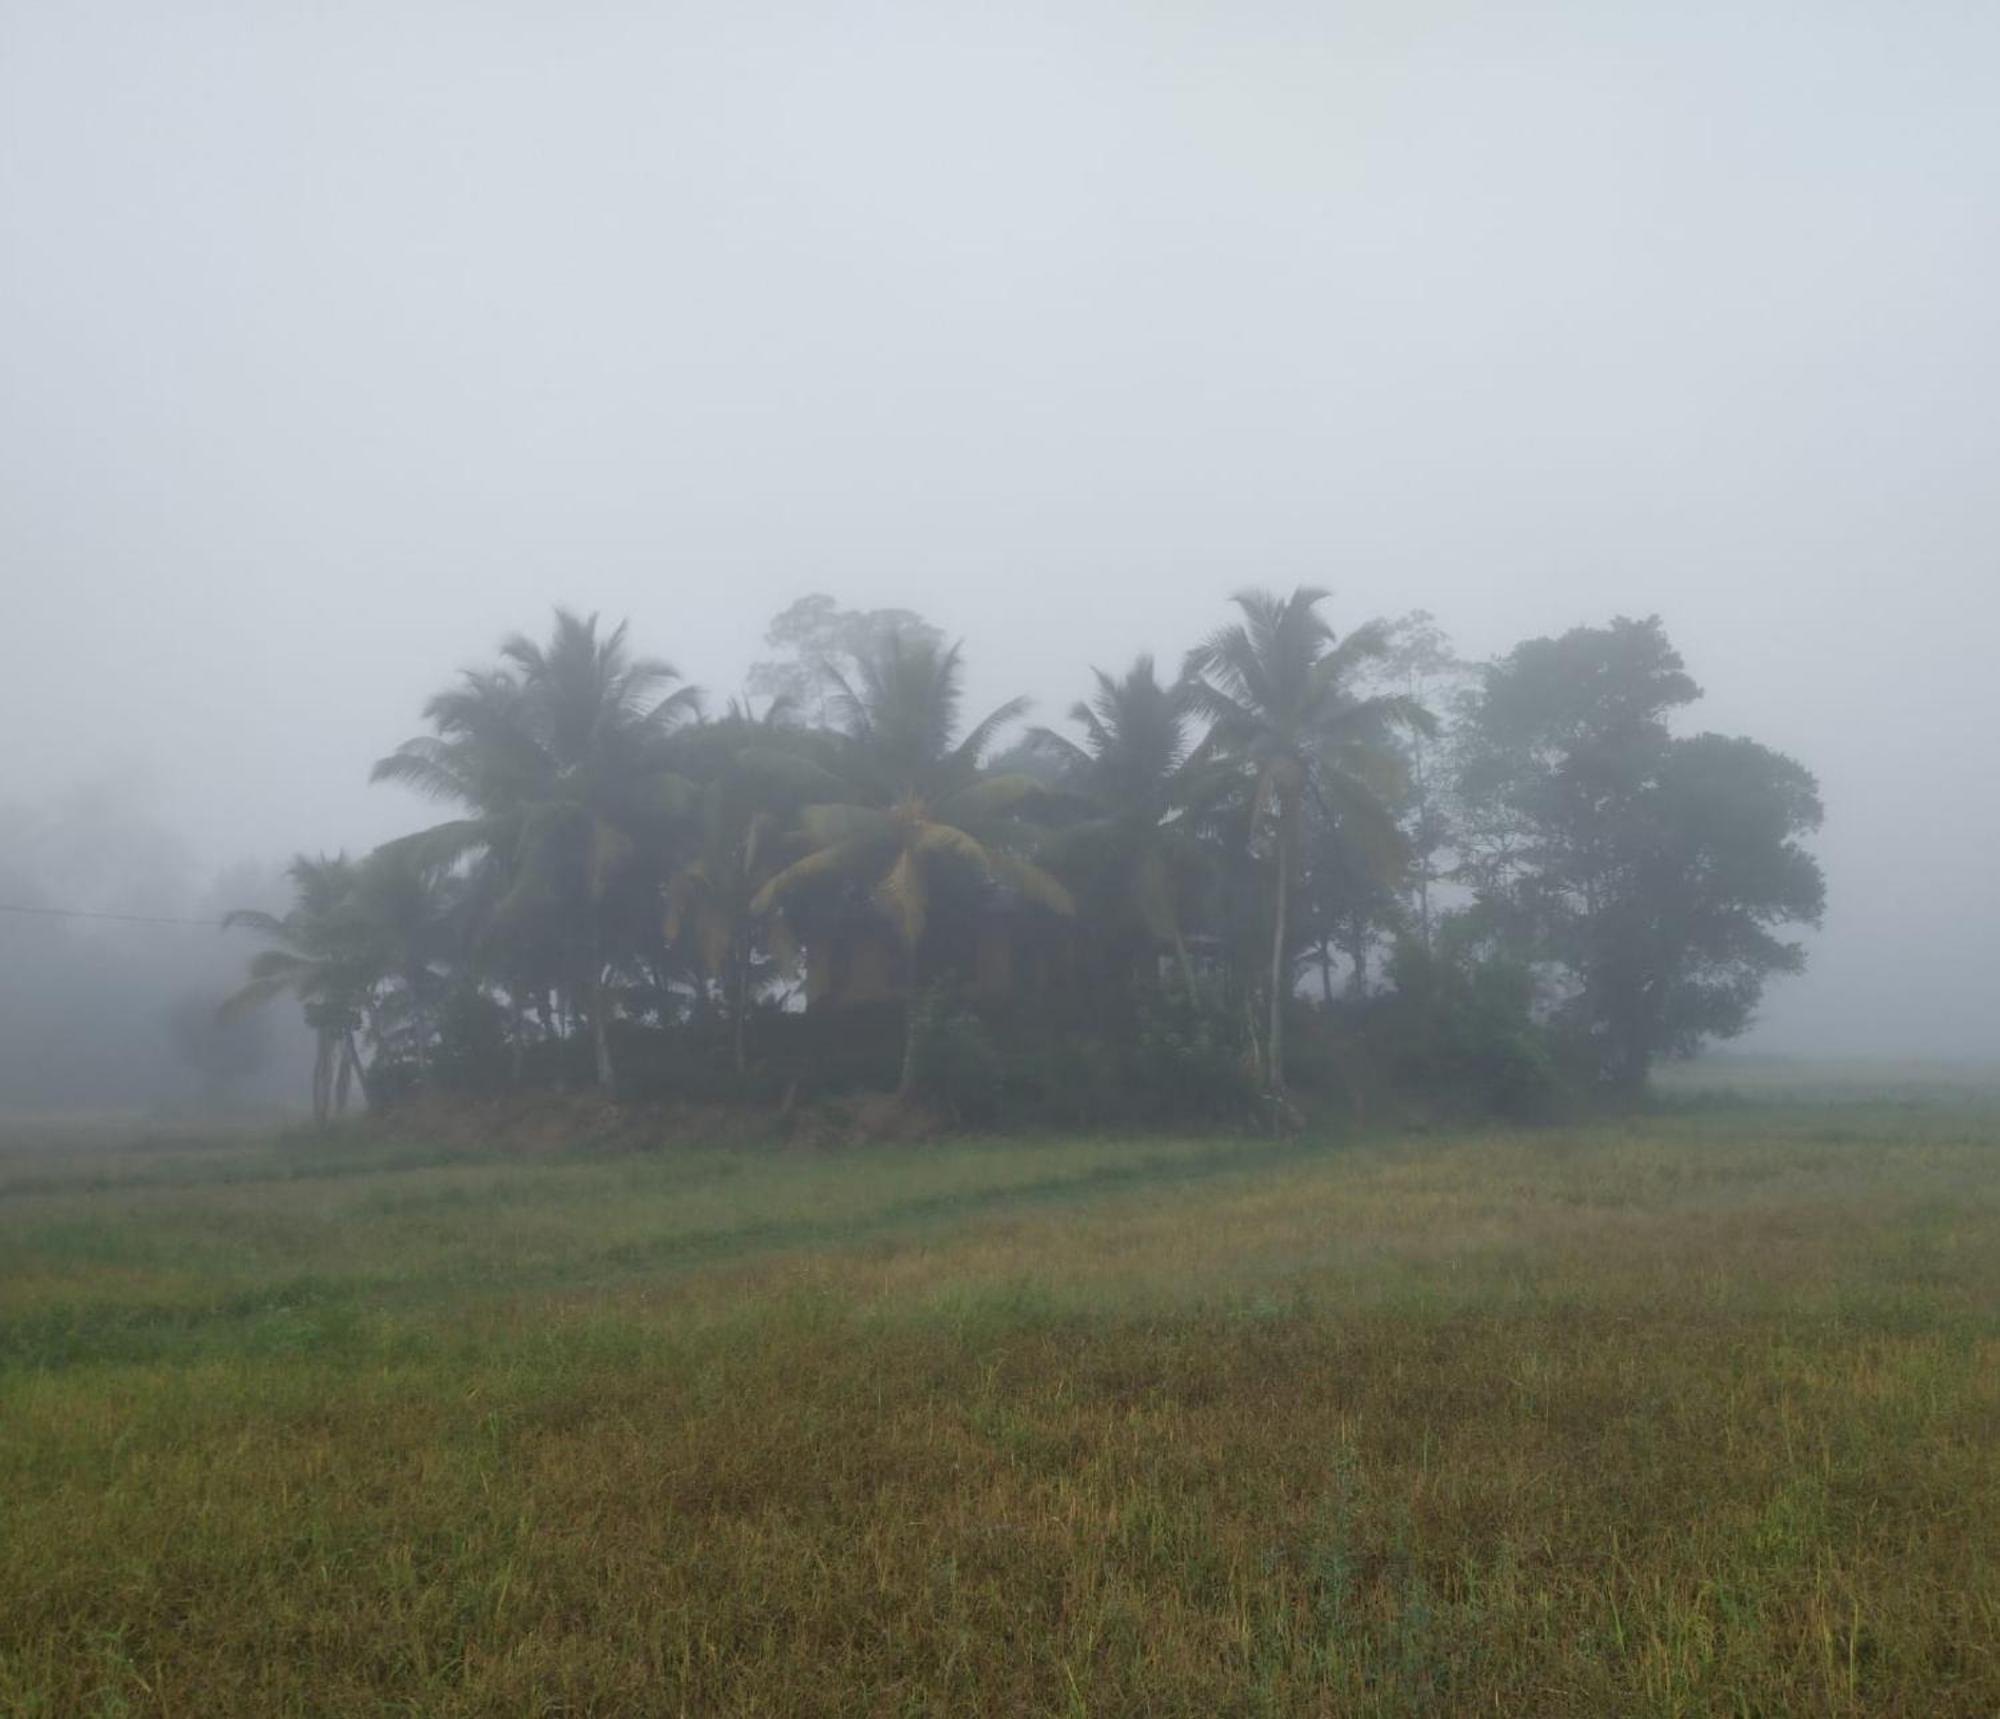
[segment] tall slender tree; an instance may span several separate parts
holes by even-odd
[[[1191,880],[1203,861],[1189,813],[1212,800],[1222,785],[1218,769],[1191,761],[1188,728],[1194,704],[1194,691],[1185,680],[1161,683],[1151,656],[1140,656],[1122,678],[1094,669],[1097,691],[1068,712],[1083,736],[1077,741],[1045,727],[1031,730],[1031,742],[1058,765],[1060,783],[1081,801],[1083,816],[1059,830],[1048,845],[1050,869],[1075,881],[1093,927],[1112,939],[1131,929],[1172,950],[1189,999],[1197,990],[1185,934],[1185,906]]]
[[[357,896],[357,869],[346,856],[297,856],[288,871],[295,897],[284,915],[243,908],[225,915],[224,928],[243,927],[271,939],[272,946],[251,958],[247,982],[220,1006],[225,1020],[289,993],[298,1000],[315,1040],[311,1111],[320,1126],[346,1107],[353,1081],[367,1083],[354,1040],[382,974],[380,938],[372,934]]]
[[[485,863],[498,873],[490,930],[500,935],[553,921],[560,928],[572,985],[589,1020],[597,1083],[608,1092],[616,1086],[609,1030],[609,978],[621,953],[619,927],[658,921],[656,910],[640,914],[635,902],[655,900],[673,823],[688,814],[693,787],[674,767],[667,741],[699,713],[699,695],[665,662],[631,655],[623,623],[600,635],[598,619],[558,610],[546,645],[516,634],[503,645],[498,669],[469,673],[425,708],[436,734],[412,739],[375,765],[373,779],[399,782],[467,809],[468,815],[412,838],[432,861]]]
[[[1213,724],[1204,745],[1236,761],[1251,781],[1248,839],[1266,845],[1273,874],[1267,1034],[1264,1047],[1266,1087],[1275,1100],[1284,1093],[1284,1010],[1293,986],[1291,918],[1303,814],[1309,798],[1332,817],[1392,828],[1393,818],[1372,783],[1392,725],[1430,726],[1432,719],[1422,706],[1402,694],[1359,695],[1352,689],[1357,670],[1385,649],[1384,628],[1371,623],[1339,640],[1317,610],[1329,593],[1302,586],[1286,597],[1258,590],[1244,590],[1233,599],[1242,619],[1220,629],[1188,655],[1186,668],[1196,706]]]
[[[842,741],[830,762],[845,786],[845,798],[806,805],[799,816],[799,840],[806,852],[763,886],[754,903],[763,912],[821,879],[862,883],[886,918],[903,953],[906,987],[905,1042],[899,1091],[906,1096],[915,1088],[923,942],[936,873],[947,867],[963,867],[1059,914],[1074,912],[1072,897],[1062,883],[1029,856],[1033,836],[1021,813],[1042,787],[1027,776],[985,774],[980,765],[997,732],[1025,709],[1023,700],[1008,701],[959,736],[962,671],[960,650],[892,631],[858,659],[853,677],[831,670]]]
[[[735,706],[723,720],[690,732],[683,747],[687,770],[697,784],[686,856],[666,880],[664,926],[668,939],[689,944],[702,984],[719,992],[730,1017],[733,1062],[740,1073],[747,1065],[746,1036],[759,941],[767,956],[789,961],[794,951],[780,919],[759,901],[762,890],[786,865],[785,838],[800,807],[810,797],[825,799],[842,791],[841,781],[808,753],[809,739],[789,726],[790,711],[784,700],[774,700],[760,719]]]
[[[458,893],[449,872],[412,845],[394,842],[369,853],[353,869],[353,903],[362,935],[371,943],[371,962],[385,982],[375,990],[369,1024],[378,1049],[408,1055],[420,1084],[427,1076],[443,969],[456,949]]]
[[[1409,853],[1408,879],[1416,936],[1425,950],[1431,947],[1435,922],[1434,885],[1450,871],[1448,855],[1455,833],[1452,781],[1451,730],[1447,730],[1442,748],[1430,732],[1405,728],[1397,738],[1406,768],[1397,810]],[[1388,647],[1362,683],[1370,690],[1400,691],[1434,712],[1458,710],[1469,701],[1476,669],[1457,655],[1447,634],[1429,612],[1418,608],[1394,620],[1386,629]]]

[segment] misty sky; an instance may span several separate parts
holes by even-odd
[[[918,608],[966,642],[979,699],[1029,692],[1045,719],[1142,647],[1176,662],[1239,585],[1329,584],[1336,625],[1426,606],[1476,655],[1576,623],[1658,611],[1709,694],[1696,720],[1795,752],[1823,781],[1831,910],[1809,980],[1774,985],[1759,1043],[1773,1048],[2000,1054],[2000,809],[1988,678],[2000,569],[2000,5],[1949,3],[1194,4],[1056,5],[145,4],[0,0],[0,807],[100,777],[148,781],[183,842],[209,862],[372,843],[431,814],[365,773],[418,723],[424,697],[558,601],[632,619],[638,640],[720,694],[736,689],[771,614],[805,591]]]

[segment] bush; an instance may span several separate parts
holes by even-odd
[[[1119,1120],[1127,1111],[1118,1060],[1102,1041],[1075,1031],[1054,1031],[1008,1044],[1004,1053],[1005,1075],[1003,1102],[1008,1119],[1027,1125],[1049,1127],[1089,1127]]]
[[[503,1089],[511,1077],[513,1061],[509,1045],[505,1010],[491,997],[476,985],[454,985],[435,1013],[436,1042],[429,1062],[432,1079],[442,1088],[458,1092],[491,1093]]]
[[[1523,1121],[1544,1120],[1561,1108],[1564,1089],[1549,1036],[1535,1018],[1533,974],[1522,964],[1449,947],[1433,952],[1408,942],[1398,946],[1390,966],[1395,989],[1371,1012],[1370,1032],[1397,1087],[1446,1110]]]
[[[900,1003],[884,1002],[844,1008],[789,1012],[773,1008],[756,1011],[749,1022],[748,1047],[752,1064],[767,1064],[774,1072],[777,1090],[804,1100],[894,1089],[899,1078],[904,1036],[904,1016]]]
[[[1135,1001],[1133,1034],[1124,1083],[1135,1113],[1150,1120],[1165,1122],[1239,1120],[1248,1114],[1256,1098],[1257,1083],[1248,1047],[1229,1010],[1219,1002],[1192,998],[1165,985],[1145,987]]]
[[[1001,1113],[1006,1070],[992,1034],[977,1015],[953,1005],[942,990],[933,989],[921,999],[915,1037],[915,1082],[918,1094],[947,1113],[954,1122],[980,1124],[992,1121]]]

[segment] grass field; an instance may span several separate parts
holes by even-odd
[[[2000,1112],[1982,1102],[1719,1105],[1617,1126],[1354,1142],[1085,1140],[805,1155],[776,1151],[501,1159],[374,1142],[18,1140],[0,1151],[0,1712],[585,1714],[2000,1713]]]

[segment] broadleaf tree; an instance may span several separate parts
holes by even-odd
[[[1799,971],[1804,950],[1782,932],[1819,923],[1826,895],[1820,866],[1804,844],[1823,816],[1816,782],[1798,762],[1748,739],[1672,733],[1669,719],[1701,696],[1658,617],[1530,640],[1488,668],[1468,711],[1458,789],[1465,822],[1458,838],[1478,917],[1496,938],[1542,964],[1556,982],[1555,1017],[1586,1050],[1598,1079],[1622,1095],[1642,1090],[1655,1058],[1740,1033],[1749,1024],[1769,975]]]

